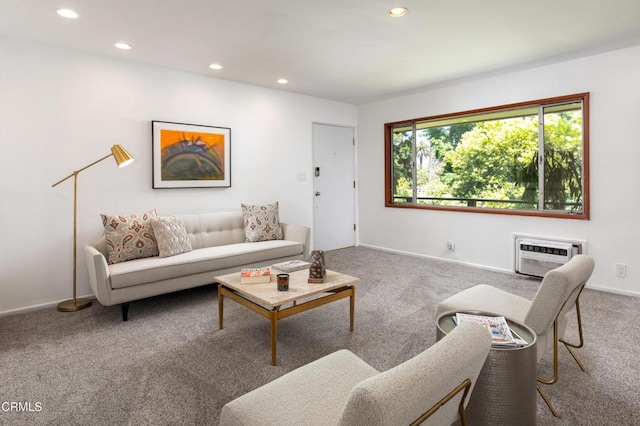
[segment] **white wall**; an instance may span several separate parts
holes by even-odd
[[[640,295],[640,132],[640,46],[543,67],[475,80],[358,107],[358,156],[360,188],[368,188],[359,192],[359,237],[361,244],[428,256],[438,257],[503,270],[513,270],[512,232],[573,239],[587,240],[587,252],[595,258],[596,267],[589,286],[610,291]],[[383,123],[570,94],[590,91],[590,151],[591,217],[589,221],[388,208],[384,207],[384,144]],[[614,263],[628,264],[626,278],[615,278]],[[446,250],[446,241],[456,241],[456,252]]]
[[[72,296],[72,232],[73,180],[51,189],[52,184],[79,168],[109,153],[113,143],[120,143],[137,159],[131,166],[119,170],[111,158],[81,173],[78,180],[78,296],[90,294],[81,245],[98,237],[102,231],[99,213],[134,213],[156,208],[159,214],[239,210],[242,203],[280,202],[281,221],[312,226],[312,122],[356,126],[356,106],[154,67],[129,63],[31,43],[0,39],[0,203],[0,313],[56,302]],[[232,158],[232,187],[207,189],[151,189],[151,119],[231,128]],[[306,173],[307,181],[297,182],[298,172]]]

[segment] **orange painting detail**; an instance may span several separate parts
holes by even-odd
[[[225,180],[224,158],[225,146],[225,138],[223,134],[169,130],[162,129],[160,133],[161,167],[162,180],[168,181],[193,180]]]

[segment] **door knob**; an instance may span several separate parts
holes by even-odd
[[[320,192],[316,191],[315,194],[315,196],[319,196],[322,194]]]

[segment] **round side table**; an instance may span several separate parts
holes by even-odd
[[[536,386],[537,363],[536,352],[536,335],[533,330],[523,324],[506,318],[509,327],[527,342],[526,346],[510,348],[496,348],[492,347],[470,397],[465,413],[468,425],[517,425],[521,426],[530,425],[535,426],[537,405]],[[445,312],[436,319],[436,332],[438,341],[455,328],[456,324],[453,320],[456,312]],[[496,314],[476,311],[456,311],[463,313],[487,316],[500,316]]]

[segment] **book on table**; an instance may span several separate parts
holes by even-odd
[[[265,283],[271,281],[271,272],[269,267],[260,267],[256,268],[242,268],[240,272],[240,281],[242,284],[253,283]]]
[[[521,338],[517,333],[510,328],[504,316],[485,316],[461,313],[457,313],[453,318],[455,323],[457,324],[464,321],[472,321],[480,324],[486,327],[491,332],[492,340],[492,347],[519,347],[526,346],[528,343]]]
[[[305,261],[299,260],[290,260],[292,261],[287,261],[279,263],[273,264],[272,267],[279,270],[286,272],[293,272],[305,269],[310,267],[310,263]]]

